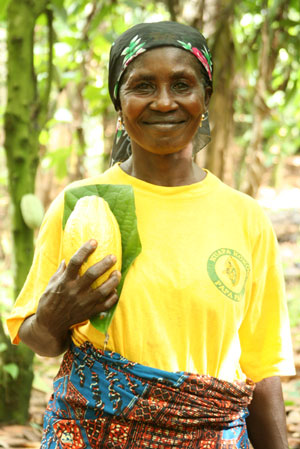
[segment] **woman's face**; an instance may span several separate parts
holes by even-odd
[[[208,104],[210,95],[210,88],[204,88],[199,65],[194,56],[183,50],[173,47],[163,47],[147,51],[130,64],[124,75],[120,90],[120,102],[124,125],[131,139],[133,152],[140,148],[155,154],[170,154],[183,149],[191,143],[199,125],[202,113],[204,113]]]

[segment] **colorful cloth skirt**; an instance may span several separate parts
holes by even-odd
[[[251,400],[254,387],[252,383],[239,382],[231,383],[213,377],[182,372],[172,373],[148,367],[130,361],[116,353],[96,349],[87,342],[79,348],[74,345],[65,353],[59,372],[54,380],[54,391],[45,413],[42,449],[80,449],[85,448],[146,449],[196,448],[205,449],[249,449],[249,443],[245,419],[248,414],[247,407]]]

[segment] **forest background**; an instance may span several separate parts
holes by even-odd
[[[24,423],[28,420],[29,402],[33,381],[39,377],[38,363],[31,352],[23,346],[15,347],[10,344],[4,324],[4,319],[23,284],[32,260],[35,239],[43,212],[61,189],[71,181],[96,174],[106,169],[115,129],[116,115],[108,95],[107,76],[109,49],[115,38],[133,24],[146,21],[175,20],[197,27],[207,37],[214,61],[214,92],[209,110],[212,132],[212,141],[196,160],[230,185],[260,199],[265,192],[263,203],[277,221],[270,204],[286,186],[289,190],[281,203],[271,203],[279,213],[288,207],[290,211],[282,216],[291,220],[278,232],[290,234],[283,250],[287,255],[286,272],[293,279],[289,284],[289,306],[295,341],[299,346],[300,292],[298,271],[300,254],[291,250],[299,244],[300,170],[300,8],[298,0],[190,0],[140,1],[130,0],[1,0],[0,7],[0,291],[0,422]],[[286,404],[291,406],[299,400],[299,381],[295,382]],[[31,218],[21,210],[22,202],[34,208]],[[24,195],[35,194],[31,197],[25,203]]]

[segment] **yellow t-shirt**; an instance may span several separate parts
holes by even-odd
[[[283,279],[274,232],[265,214],[253,199],[227,186],[209,172],[203,181],[188,186],[164,187],[150,184],[128,175],[117,164],[100,176],[73,183],[71,187],[93,184],[131,184],[134,190],[138,230],[143,249],[131,266],[126,277],[117,308],[108,332],[109,338],[107,349],[118,352],[130,360],[146,365],[169,371],[186,371],[213,376],[230,381],[247,377],[256,382],[263,378],[275,375],[292,375],[294,370],[288,315],[284,294]],[[61,260],[62,220],[64,197],[62,192],[49,208],[39,234],[33,264],[25,284],[7,321],[13,343],[19,343],[18,330],[25,317],[35,313],[39,299],[50,278],[57,269]],[[89,322],[72,328],[72,337],[75,344],[79,345],[88,339],[97,347],[103,347],[104,337]]]

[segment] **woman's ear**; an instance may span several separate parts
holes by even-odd
[[[205,103],[206,107],[208,107],[210,100],[213,90],[212,89],[210,86],[206,86],[205,89]]]

